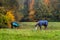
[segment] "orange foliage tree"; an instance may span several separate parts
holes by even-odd
[[[15,21],[15,18],[13,14],[13,11],[9,10],[8,12],[7,10],[6,17],[8,20],[8,22],[7,23],[9,28],[11,28],[11,22]]]

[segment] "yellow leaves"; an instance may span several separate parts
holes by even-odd
[[[12,11],[11,10],[7,11],[6,17],[10,20],[9,21],[13,22],[11,21],[15,21],[15,19]]]
[[[11,22],[15,21],[14,14],[13,16],[13,12],[14,11],[11,10],[7,11],[7,12],[5,16],[6,21],[9,28],[11,28]]]

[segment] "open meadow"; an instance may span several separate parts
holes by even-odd
[[[0,29],[0,40],[60,40],[60,22],[49,22],[48,27],[48,29],[47,30],[41,29],[43,30],[39,30],[39,27],[38,30],[34,30],[34,25],[37,23],[33,22],[21,22],[20,25],[21,26],[20,29]],[[43,26],[43,28],[44,28],[44,27]]]

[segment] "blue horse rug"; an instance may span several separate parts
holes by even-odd
[[[37,24],[37,25],[42,26],[47,26],[48,25],[48,21],[46,20],[39,20]]]
[[[19,24],[17,22],[13,22],[10,24],[14,27],[19,27]]]
[[[46,27],[43,29],[47,29],[48,23],[48,21],[46,20],[39,20],[37,24],[35,26],[36,31],[38,26],[40,27],[40,30],[42,26]]]

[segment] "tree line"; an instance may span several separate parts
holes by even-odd
[[[26,22],[35,22],[41,19],[44,19],[45,18],[49,21],[60,21],[60,0],[0,0],[0,25],[2,26],[3,23],[6,27],[8,23],[9,28],[10,27],[11,27],[10,23],[13,21]],[[4,27],[4,26],[3,25],[3,27]]]

